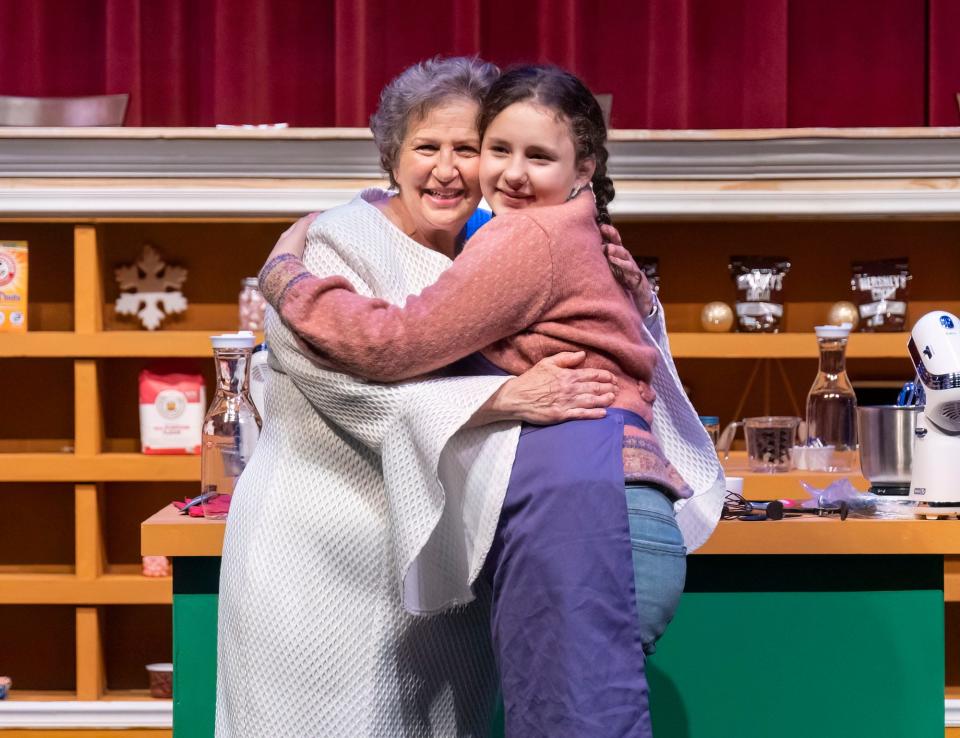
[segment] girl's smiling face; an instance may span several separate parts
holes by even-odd
[[[495,213],[502,213],[513,209],[560,204],[567,200],[573,190],[590,183],[596,163],[590,158],[577,162],[576,151],[568,122],[553,110],[531,101],[524,101],[509,105],[492,120],[487,128],[482,142],[480,162],[480,184],[485,198]]]

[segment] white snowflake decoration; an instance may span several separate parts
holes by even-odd
[[[159,327],[162,320],[168,315],[185,311],[188,305],[187,300],[180,290],[187,277],[187,269],[180,267],[167,265],[156,250],[150,245],[146,244],[138,261],[132,265],[121,266],[115,269],[115,277],[121,290],[133,289],[133,292],[122,292],[117,299],[115,306],[116,313],[120,315],[135,315],[139,317],[144,327],[152,331]]]

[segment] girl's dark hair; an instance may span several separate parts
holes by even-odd
[[[591,182],[598,212],[598,223],[611,223],[607,205],[615,196],[613,182],[607,175],[606,127],[599,103],[587,87],[573,74],[552,66],[530,65],[511,68],[493,82],[482,103],[478,126],[481,138],[494,118],[509,106],[517,102],[530,101],[555,111],[564,117],[569,124],[574,142],[578,164],[586,158],[593,158],[597,165]]]

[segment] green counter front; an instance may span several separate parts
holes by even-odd
[[[863,736],[920,738],[944,736],[944,648],[943,555],[960,553],[960,521],[898,521],[799,519],[775,522],[722,522],[708,544],[689,559],[687,586],[675,618],[648,664],[656,738],[816,738]],[[185,518],[169,506],[142,524],[143,554],[173,557],[174,677],[174,738],[208,738],[213,735],[219,559],[223,528],[220,522]],[[490,736],[503,735],[499,720],[494,721]]]

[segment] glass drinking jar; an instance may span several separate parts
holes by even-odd
[[[818,470],[834,472],[845,472],[853,468],[858,447],[856,416],[856,396],[845,370],[845,351],[850,330],[850,323],[839,326],[819,326],[815,328],[820,352],[818,373],[808,394],[806,406],[807,446],[832,449],[832,453],[824,453],[817,463]]]
[[[259,283],[257,277],[247,277],[242,280],[241,289],[238,300],[239,318],[239,330],[262,331],[264,326],[264,319],[266,302],[259,288]]]
[[[203,421],[201,441],[201,504],[205,518],[225,519],[237,480],[251,457],[259,437],[261,419],[249,394],[250,372],[250,360],[256,338],[252,332],[244,331],[236,334],[226,334],[212,337],[216,370],[216,393]]]

